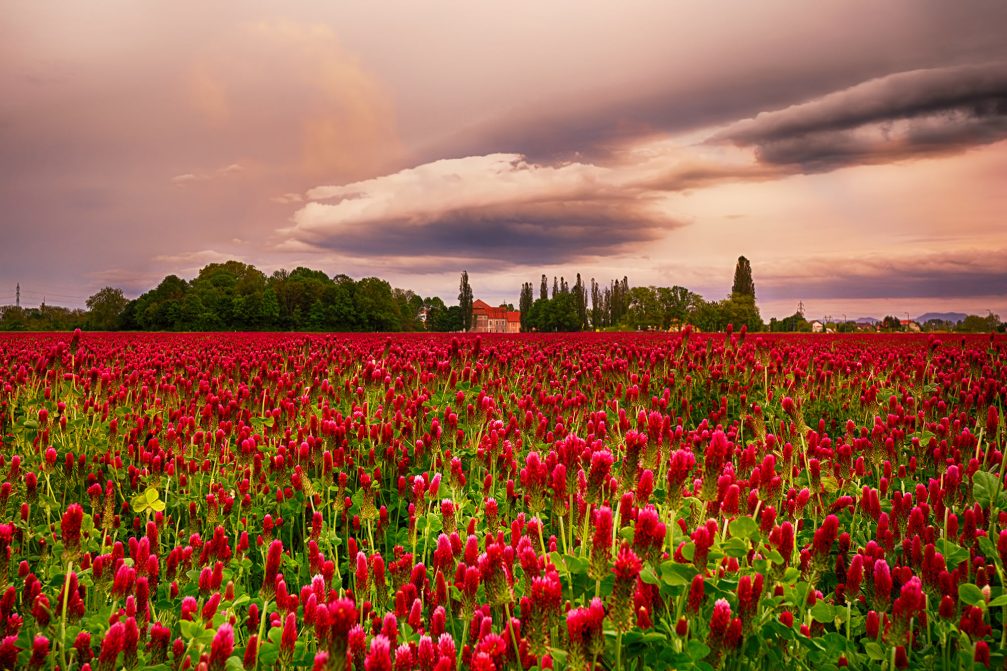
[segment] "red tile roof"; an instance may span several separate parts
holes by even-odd
[[[484,315],[489,319],[497,319],[511,321],[520,321],[520,312],[509,313],[504,307],[493,307],[481,300],[477,300],[473,302],[473,315]],[[518,315],[516,320],[511,318],[510,314]]]

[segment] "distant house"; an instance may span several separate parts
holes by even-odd
[[[825,330],[822,322],[814,319],[811,323],[811,329],[813,333],[821,333]]]
[[[900,321],[901,326],[904,331],[917,333],[921,332],[921,327],[915,320],[904,319]]]
[[[473,320],[471,332],[482,333],[520,333],[521,312],[508,310],[504,307],[493,307],[481,300],[474,300],[472,307]]]

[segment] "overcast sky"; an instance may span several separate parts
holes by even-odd
[[[924,310],[1007,311],[1007,3],[922,1],[708,1],[395,2],[59,2],[10,0],[0,14],[0,304],[13,302],[15,283],[21,283],[22,304],[82,305],[88,295],[109,284],[135,297],[171,272],[190,279],[205,263],[236,258],[270,271],[302,265],[358,278],[374,274],[398,286],[455,301],[459,271],[467,268],[477,297],[516,302],[520,284],[545,274],[607,279],[628,275],[631,284],[684,285],[714,300],[727,295],[738,255],[750,258],[763,317],[790,315],[802,300],[809,316],[914,315]]]

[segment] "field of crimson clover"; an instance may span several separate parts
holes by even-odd
[[[0,336],[0,669],[134,669],[501,670],[505,669],[978,668],[1004,665],[1007,634],[1007,493],[1003,484],[1007,340],[985,336],[772,336],[728,333],[491,336],[222,334],[37,334]]]

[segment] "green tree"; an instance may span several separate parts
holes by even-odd
[[[183,311],[181,307],[189,294],[189,283],[174,275],[169,275],[154,289],[143,294],[130,304],[124,312],[131,315],[129,321],[123,319],[125,328],[136,328],[144,330],[171,330],[194,329],[194,322],[187,324],[181,322]]]
[[[86,305],[88,309],[88,323],[90,328],[98,330],[113,330],[119,327],[121,315],[129,302],[121,289],[110,287],[105,287],[86,299]]]
[[[521,315],[521,328],[523,332],[529,330],[528,318],[531,307],[534,302],[533,285],[529,282],[522,285],[519,301],[519,308]]]
[[[660,287],[656,289],[657,297],[662,316],[661,321],[661,327],[666,330],[673,325],[681,325],[686,321],[690,312],[702,299],[699,295],[683,287],[677,285],[670,287]]]
[[[272,329],[277,327],[280,316],[280,305],[275,291],[272,286],[267,286],[262,295],[261,312],[261,322],[263,327],[267,329]]]
[[[587,290],[582,280],[580,273],[577,273],[573,291],[579,322],[578,330],[582,330],[588,328],[588,303]]]
[[[976,315],[969,315],[957,326],[956,331],[967,333],[990,333],[997,332],[1000,325],[1000,321],[999,316],[989,311],[988,316],[984,317]]]
[[[663,317],[657,291],[654,287],[633,287],[629,292],[629,303],[625,319],[625,323],[634,330],[648,330],[661,328]]]
[[[732,297],[737,296],[750,296],[754,302],[755,296],[755,289],[750,262],[745,256],[740,256],[737,261],[731,293]]]
[[[702,331],[707,332],[723,330],[726,326],[727,320],[723,313],[721,303],[700,299],[688,315],[688,322],[696,326]]]
[[[420,314],[424,306],[424,302],[422,298],[410,290],[405,290],[397,288],[393,290],[393,296],[396,301],[401,320],[399,330],[406,331],[416,331],[423,330],[423,324],[420,319]]]
[[[473,311],[473,293],[469,281],[467,271],[462,271],[460,281],[459,292],[458,296],[459,306],[461,310],[463,330],[467,332],[471,329],[472,325]]]
[[[227,262],[210,264],[201,269],[197,276],[190,284],[190,290],[198,295],[203,305],[204,313],[200,318],[201,330],[216,328],[248,329],[257,327],[260,318],[262,294],[265,288],[265,276],[253,266],[233,260]]]
[[[528,324],[530,328],[542,332],[567,332],[580,330],[580,320],[576,298],[572,292],[564,293],[560,292],[553,298],[536,300],[529,311],[529,317]]]
[[[811,324],[806,319],[802,313],[798,311],[791,315],[780,320],[772,319],[770,326],[771,332],[811,332]]]
[[[721,314],[726,323],[721,326],[725,329],[727,324],[731,324],[736,330],[745,325],[749,331],[758,331],[763,329],[764,325],[753,295],[738,294],[740,295],[733,295],[721,302]]]
[[[902,329],[901,323],[899,319],[892,315],[886,315],[881,322],[881,329],[885,331],[901,331]]]
[[[369,277],[360,280],[356,287],[356,303],[359,314],[365,328],[372,331],[393,331],[399,328],[401,324],[401,316],[389,282],[373,277]]]
[[[454,332],[461,331],[463,324],[460,306],[451,306],[435,312],[431,320],[431,326],[433,331],[442,332]]]

